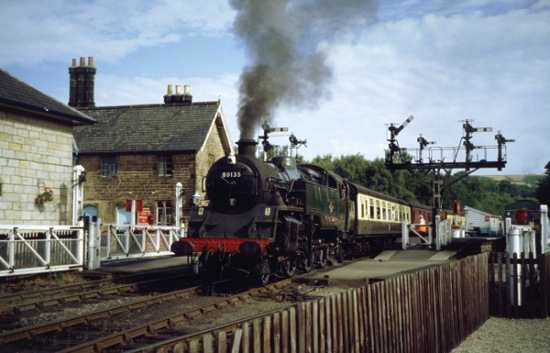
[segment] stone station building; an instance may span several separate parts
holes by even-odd
[[[100,217],[103,223],[120,224],[130,223],[131,215],[127,206],[129,200],[136,200],[142,210],[136,217],[140,223],[152,222],[157,225],[175,225],[176,184],[181,183],[183,187],[183,211],[184,218],[194,197],[204,201],[203,179],[214,161],[234,151],[226,126],[220,102],[193,102],[188,85],[181,92],[181,86],[177,86],[174,94],[170,85],[164,98],[164,103],[154,104],[95,107],[93,96],[95,70],[92,57],[88,61],[88,66],[82,57],[78,67],[75,59],[69,71],[71,86],[69,104],[97,121],[96,125],[75,127],[74,132],[77,148],[75,152],[76,161],[86,169],[86,180],[84,191],[84,213]],[[149,214],[152,218],[146,219]]]

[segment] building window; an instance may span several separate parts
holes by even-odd
[[[116,157],[109,156],[107,157],[103,157],[103,162],[102,175],[105,176],[115,176],[116,174]]]
[[[157,224],[160,225],[166,226],[173,225],[174,223],[173,214],[173,210],[172,206],[171,201],[158,201],[157,206]]]
[[[173,173],[173,166],[172,157],[169,155],[162,155],[158,157],[157,172],[159,177],[171,177]]]

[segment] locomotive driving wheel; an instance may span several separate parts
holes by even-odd
[[[315,252],[316,264],[318,268],[322,269],[326,267],[327,265],[328,260],[327,259],[327,252],[325,248],[319,248],[315,250]]]
[[[203,249],[203,250],[197,261],[197,274],[200,275],[204,274],[207,268],[207,264],[212,253],[212,249]]]
[[[297,266],[299,270],[305,273],[309,273],[312,269],[313,259],[313,252],[309,255],[305,254],[301,254],[298,259],[298,263]]]
[[[344,260],[344,251],[340,243],[334,249],[334,257],[338,263],[342,263]]]
[[[291,257],[287,257],[285,260],[281,261],[281,271],[282,273],[286,278],[290,278],[294,276],[297,267],[295,259]]]

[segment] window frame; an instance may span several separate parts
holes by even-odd
[[[169,178],[173,177],[174,167],[172,155],[166,154],[162,154],[164,155],[158,155],[157,158],[157,176],[163,178]]]
[[[117,160],[116,156],[103,156],[102,159],[102,164],[101,175],[104,177],[115,177],[117,174]]]

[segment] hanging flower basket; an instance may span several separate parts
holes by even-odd
[[[36,204],[41,205],[45,203],[45,202],[49,202],[53,201],[53,191],[51,188],[47,187],[46,186],[43,190],[43,192],[36,197],[35,202]]]

